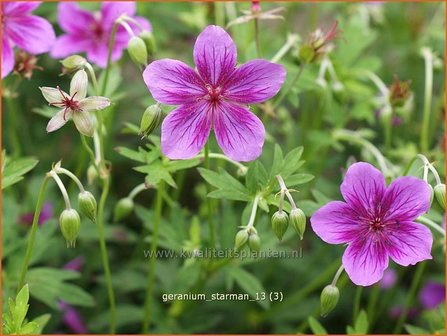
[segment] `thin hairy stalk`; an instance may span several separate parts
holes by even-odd
[[[243,174],[246,172],[248,168],[244,165],[239,162],[233,160],[226,156],[226,155],[218,153],[208,153],[208,158],[213,159],[219,159],[224,160],[232,164],[238,168]],[[205,158],[205,154],[200,154],[195,157],[197,158]]]
[[[432,228],[443,236],[445,237],[446,235],[446,233],[444,229],[439,225],[433,221],[428,218],[424,216],[421,216],[416,219],[416,221],[417,221],[428,226]]]
[[[213,249],[215,246],[215,231],[213,219],[213,212],[211,200],[208,196],[206,196],[207,208],[208,221],[209,229],[209,235],[210,245]],[[207,142],[205,146],[204,153],[204,164],[206,169],[210,169],[209,154],[209,143]],[[210,187],[208,183],[206,183],[206,188],[207,194],[211,192]]]
[[[428,48],[423,48],[422,53],[424,59],[425,65],[425,81],[424,96],[423,115],[421,132],[420,141],[420,147],[422,152],[427,152],[429,145],[429,128],[430,124],[431,104],[432,98],[433,76],[433,56],[432,51]]]
[[[332,286],[336,286],[339,279],[339,278],[344,270],[344,268],[343,264],[342,264],[337,271],[331,283]]]
[[[144,307],[144,315],[143,326],[142,330],[143,334],[148,334],[152,315],[152,307],[153,291],[155,279],[156,261],[156,252],[158,247],[158,243],[159,229],[161,218],[163,203],[164,183],[163,181],[159,183],[157,192],[155,210],[154,223],[152,236],[151,251],[149,264],[149,268],[147,280],[146,293]]]
[[[290,34],[292,35],[289,35],[286,42],[278,51],[273,57],[271,60],[272,63],[276,63],[280,61],[282,58],[293,46],[295,44],[299,41],[299,36],[295,34]]]
[[[101,96],[104,96],[106,93],[109,76],[110,71],[111,59],[113,48],[115,41],[115,39],[117,28],[119,24],[119,19],[117,19],[114,23],[112,29],[110,38],[108,51],[107,62],[104,74],[104,80],[102,84],[101,91]]]
[[[417,290],[420,284],[424,270],[425,270],[426,265],[425,261],[418,264],[416,272],[413,278],[409,292],[402,311],[400,315],[397,323],[394,329],[393,334],[400,334],[404,323],[408,315],[409,310],[415,298]]]
[[[78,178],[73,173],[68,170],[64,168],[56,168],[55,170],[57,174],[58,173],[64,174],[71,178],[76,184],[81,192],[84,192],[85,190],[82,184]]]
[[[43,205],[45,191],[50,177],[49,176],[45,176],[40,188],[38,195],[36,207],[33,218],[33,220],[26,250],[25,257],[20,276],[18,284],[17,293],[21,290],[24,284],[28,268],[32,253],[32,251],[38,226],[38,222]]]
[[[305,63],[301,63],[299,69],[297,73],[288,87],[284,90],[282,92],[279,98],[274,102],[273,107],[274,109],[278,107],[283,100],[292,89],[295,85],[299,79],[302,74],[305,67]]]
[[[260,19],[256,18],[254,20],[255,39],[255,40],[257,55],[257,57],[259,58],[263,57],[261,56],[260,39],[259,24],[259,20]]]

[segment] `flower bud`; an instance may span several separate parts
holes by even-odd
[[[155,40],[153,35],[152,32],[148,31],[143,31],[139,36],[144,42],[145,43],[148,55],[152,55],[155,52],[156,48]]]
[[[257,233],[251,233],[248,239],[248,244],[251,251],[257,252],[261,249],[260,248],[261,243],[260,238]]]
[[[156,104],[148,107],[145,111],[142,117],[140,125],[140,130],[139,134],[142,135],[143,138],[147,136],[153,132],[160,124],[162,120],[162,111],[158,104]]]
[[[79,215],[77,211],[73,209],[65,209],[60,216],[60,227],[63,235],[67,243],[67,247],[75,247],[76,239],[80,230],[80,219]]]
[[[313,47],[307,44],[305,44],[301,46],[298,53],[298,57],[301,62],[306,63],[311,63],[314,59],[316,56],[316,54]]]
[[[238,232],[235,237],[235,249],[237,250],[241,250],[247,242],[249,238],[249,235],[246,229],[243,229]]]
[[[147,65],[147,61],[148,55],[145,43],[140,37],[134,36],[129,40],[127,48],[130,56],[133,62],[137,65],[141,65],[145,66]]]
[[[389,100],[390,104],[394,107],[403,107],[408,100],[411,96],[412,94],[410,88],[411,81],[410,80],[406,81],[400,81],[397,76],[394,76],[394,81],[389,90]]]
[[[83,69],[87,62],[85,58],[81,56],[77,55],[73,55],[68,57],[61,61],[63,68],[63,73],[69,73],[77,71]]]
[[[306,216],[302,210],[298,208],[291,210],[290,217],[290,222],[292,226],[298,234],[299,235],[301,240],[303,239],[303,235],[305,231],[306,225]]]
[[[130,215],[130,214],[133,210],[134,206],[134,203],[132,199],[128,197],[124,198],[122,198],[116,205],[114,209],[114,221],[118,221]]]
[[[92,185],[97,178],[98,177],[98,173],[96,168],[92,165],[90,165],[87,170],[87,180],[89,185]]]
[[[274,213],[272,217],[272,227],[274,232],[280,240],[281,240],[287,229],[289,224],[289,218],[286,212],[285,212],[281,210]]]
[[[445,210],[446,204],[446,185],[444,184],[439,184],[434,187],[434,193],[437,200],[437,201],[442,208],[444,210]]]
[[[82,214],[88,218],[93,222],[96,222],[96,217],[97,203],[95,198],[92,193],[88,191],[84,191],[78,194],[78,201],[79,209],[81,213]]]
[[[338,302],[339,298],[339,291],[337,287],[331,284],[325,287],[322,292],[320,297],[321,311],[321,316],[325,317],[330,312],[335,308]]]

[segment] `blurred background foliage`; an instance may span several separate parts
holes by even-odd
[[[261,3],[263,12],[283,5],[284,20],[259,22],[262,58],[271,59],[284,44],[291,33],[298,34],[302,43],[309,33],[320,27],[326,32],[337,19],[341,33],[330,56],[338,81],[328,77],[324,87],[316,82],[320,64],[306,65],[301,77],[283,102],[271,115],[259,106],[252,108],[264,121],[268,134],[261,161],[270,164],[276,142],[285,154],[298,146],[304,146],[302,173],[312,174],[316,178],[300,187],[295,199],[308,216],[328,200],[340,198],[339,186],[344,170],[354,160],[375,161],[357,146],[335,141],[332,134],[335,129],[368,130],[368,137],[400,171],[418,152],[424,96],[424,61],[420,53],[421,48],[428,45],[439,58],[440,66],[435,70],[430,128],[430,151],[425,153],[444,177],[444,145],[445,89],[443,59],[445,44],[445,7],[443,3]],[[331,333],[345,333],[347,325],[352,325],[352,302],[356,288],[344,275],[340,282],[341,299],[337,308],[325,319],[319,318],[319,293],[337,270],[343,247],[325,245],[308,229],[302,242],[290,230],[281,243],[274,238],[268,215],[260,213],[256,225],[264,247],[290,251],[302,248],[303,257],[299,259],[249,259],[229,264],[205,280],[200,290],[206,293],[224,292],[281,291],[284,296],[283,302],[264,304],[225,301],[164,303],[160,300],[154,300],[155,333],[283,333],[310,332],[307,316],[314,316]],[[136,149],[148,142],[131,133],[125,123],[138,124],[146,107],[154,103],[138,70],[126,54],[112,72],[111,97],[115,104],[108,112],[109,133],[106,157],[112,162],[112,192],[107,207],[109,222],[107,228],[109,254],[118,304],[118,332],[135,333],[140,331],[147,267],[142,251],[149,246],[143,227],[151,231],[154,192],[150,190],[137,195],[135,212],[120,223],[112,223],[113,206],[134,187],[143,182],[143,175],[133,170],[135,164],[114,150],[118,146]],[[38,86],[69,86],[69,77],[59,77],[60,63],[44,54],[38,58],[45,71],[35,71],[31,80],[23,80],[16,93],[14,116],[8,112],[8,105],[3,104],[2,123],[3,147],[10,157],[35,157],[39,162],[25,179],[3,193],[3,307],[7,298],[15,294],[18,271],[22,264],[28,226],[20,223],[19,216],[33,211],[36,203],[36,192],[44,174],[59,159],[85,182],[88,159],[73,128],[65,127],[54,133],[46,134],[45,103]],[[54,207],[54,217],[39,230],[29,274],[31,318],[49,312],[52,316],[44,332],[69,331],[58,303],[61,299],[77,308],[91,333],[107,331],[109,314],[95,226],[84,220],[76,249],[67,249],[57,226],[58,213],[63,209],[63,201],[53,185],[45,197]],[[224,25],[250,8],[250,3],[157,3],[138,3],[138,13],[151,21],[157,46],[155,58],[175,58],[192,65],[192,50],[196,36],[207,24],[215,24],[216,13]],[[205,183],[195,168],[174,175],[175,181],[184,180],[179,190],[170,189],[169,209],[165,210],[161,231],[161,249],[179,248],[192,238],[190,229],[195,221],[199,223],[198,241],[206,237]],[[395,75],[402,80],[410,80],[414,98],[414,108],[401,116],[392,131],[392,146],[385,151],[383,129],[377,104],[378,89],[364,74],[365,69],[374,72],[389,87]],[[361,304],[367,310],[370,333],[390,333],[397,322],[389,310],[404,304],[415,267],[399,268],[397,285],[381,293],[377,306],[369,307],[372,288],[364,289]],[[158,260],[155,294],[189,292],[202,282],[200,265],[179,260]],[[214,202],[221,247],[231,247],[238,226],[244,224],[243,203],[225,200]],[[256,57],[253,21],[228,28],[237,45],[239,64]],[[409,317],[408,323],[420,326],[431,333],[444,327],[444,307],[423,311],[417,299],[412,304],[419,313]],[[441,240],[435,239],[432,261],[427,264],[424,281],[433,280],[444,283],[444,254]],[[280,61],[288,70],[286,88],[299,69],[298,48],[293,48]],[[35,12],[53,22],[57,32],[61,32],[56,23],[57,3],[45,3]],[[79,273],[62,271],[63,265],[80,255],[86,261]],[[440,223],[443,215],[439,208],[430,213],[432,219]],[[16,76],[10,76],[3,81],[4,91]],[[99,3],[83,3],[84,8],[99,8]],[[233,167],[225,166],[233,176],[238,176]],[[421,175],[416,166],[411,173]],[[214,142],[212,150],[219,151]]]

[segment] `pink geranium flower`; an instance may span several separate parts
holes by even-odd
[[[2,2],[2,55],[1,74],[3,78],[11,72],[14,67],[14,54],[13,50],[14,46],[18,47],[33,55],[44,53],[50,50],[55,40],[55,33],[50,23],[46,20],[30,13],[39,6],[41,2]]]
[[[107,65],[107,60],[110,37],[115,20],[124,14],[138,22],[138,26],[131,22],[127,22],[136,35],[141,29],[151,31],[151,26],[148,20],[142,17],[136,17],[136,6],[135,2],[104,2],[102,3],[100,12],[94,13],[88,11],[80,8],[76,3],[70,2],[61,2],[58,7],[58,22],[65,34],[58,37],[56,42],[51,52],[51,56],[57,58],[63,58],[81,52],[85,52],[88,60],[103,68]],[[120,59],[123,51],[126,47],[131,35],[121,26],[119,26],[115,37],[115,41],[112,53],[112,62]]]
[[[226,31],[217,26],[209,26],[197,37],[193,54],[197,72],[180,61],[169,59],[156,60],[146,68],[143,74],[144,80],[154,98],[161,103],[180,106],[168,115],[162,124],[161,143],[163,154],[172,159],[187,159],[196,155],[204,146],[213,127],[218,144],[229,158],[239,161],[248,161],[256,159],[261,153],[265,135],[264,125],[248,108],[247,104],[264,102],[278,93],[287,74],[283,66],[259,59],[251,61],[236,68],[237,56],[236,46]]]
[[[413,265],[421,261],[431,258],[431,250],[433,238],[429,229],[423,225],[413,222],[416,218],[429,210],[430,206],[430,189],[426,181],[413,177],[401,177],[396,179],[387,187],[382,173],[371,165],[367,163],[356,163],[349,168],[341,186],[341,192],[346,202],[334,201],[329,203],[318,210],[311,218],[311,225],[316,234],[324,241],[331,244],[348,244],[342,260],[344,268],[352,281],[357,285],[368,286],[377,282],[382,278],[384,270],[388,267],[388,258],[403,266]]]

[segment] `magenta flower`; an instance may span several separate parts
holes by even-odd
[[[58,37],[54,46],[51,52],[51,56],[57,58],[63,58],[81,52],[85,52],[88,60],[103,68],[106,66],[110,36],[115,20],[122,15],[125,14],[134,20],[138,22],[138,25],[128,21],[127,22],[136,35],[141,29],[146,30],[151,30],[151,26],[148,20],[142,17],[135,16],[136,12],[136,6],[135,2],[102,2],[100,13],[93,13],[80,8],[76,3],[70,2],[61,2],[58,7],[58,22],[65,34]],[[115,42],[112,54],[112,62],[120,59],[123,51],[126,47],[131,35],[121,26],[119,26],[115,38]]]
[[[394,286],[397,280],[397,274],[395,270],[391,268],[389,268],[384,271],[383,276],[379,283],[379,284],[382,289],[388,289]]]
[[[357,285],[368,286],[377,282],[382,278],[384,270],[388,267],[388,258],[403,266],[413,265],[421,261],[431,258],[431,250],[433,239],[431,232],[426,226],[413,222],[416,218],[429,210],[430,206],[430,189],[427,183],[415,177],[401,177],[396,179],[387,187],[382,173],[371,165],[367,163],[356,163],[349,168],[340,189],[345,202],[335,201],[329,203],[318,210],[311,218],[311,225],[316,234],[324,241],[331,244],[349,244],[343,256],[343,265],[350,279]]]
[[[239,161],[250,161],[256,159],[261,153],[265,135],[264,127],[261,121],[248,109],[247,105],[265,101],[277,94],[283,84],[286,74],[284,67],[264,60],[253,60],[236,68],[237,56],[236,46],[228,33],[218,26],[207,26],[196,40],[193,54],[197,72],[182,62],[170,59],[164,59],[152,62],[143,73],[144,80],[153,97],[161,103],[180,106],[169,114],[162,124],[161,137],[162,153],[172,159],[187,159],[196,155],[204,146],[213,127],[218,144],[229,158]]]
[[[50,50],[55,40],[55,33],[50,23],[46,20],[30,13],[39,6],[41,2],[2,2],[2,55],[1,76],[3,78],[11,72],[14,67],[14,54],[13,50],[14,46],[18,47],[33,55],[44,53]]]
[[[70,305],[63,301],[60,301],[59,304],[60,309],[63,311],[63,321],[66,326],[73,332],[77,334],[87,334],[88,330],[84,321],[78,310]]]
[[[419,297],[420,302],[422,306],[426,309],[433,309],[445,301],[445,296],[446,288],[444,284],[442,283],[432,281],[428,281],[421,290]]]
[[[84,266],[85,260],[83,256],[79,256],[66,263],[63,267],[63,269],[68,270],[77,271],[75,272],[80,272]]]
[[[49,220],[53,218],[53,207],[51,203],[47,202],[43,205],[38,221],[38,225],[42,225]],[[19,222],[24,224],[31,225],[32,225],[34,214],[34,212],[30,212],[24,214],[19,217]]]

